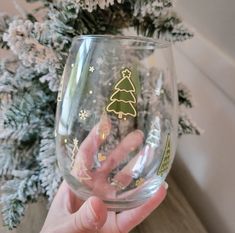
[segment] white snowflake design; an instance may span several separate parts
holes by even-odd
[[[84,121],[85,120],[86,120],[89,115],[89,112],[86,110],[81,110],[79,113],[79,118]]]
[[[99,57],[96,62],[99,66],[103,64],[103,59],[100,57]]]
[[[89,71],[93,73],[95,70],[94,66],[90,66],[89,69]]]

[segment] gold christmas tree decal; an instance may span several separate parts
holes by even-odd
[[[77,163],[77,175],[80,182],[84,181],[85,180],[91,180],[91,176],[89,175],[87,171],[88,171],[82,158],[80,157],[79,161]]]
[[[157,175],[163,176],[164,172],[168,170],[170,164],[171,158],[171,148],[170,135],[168,134],[167,136],[165,148],[164,150],[162,159],[158,170]]]
[[[121,73],[122,78],[117,82],[114,88],[115,91],[113,93],[110,98],[110,102],[106,108],[107,112],[113,112],[119,116],[117,117],[121,119],[124,116],[130,115],[131,116],[136,117],[136,111],[135,107],[136,101],[136,89],[131,79],[132,72],[127,68],[125,68]]]
[[[138,187],[143,184],[145,180],[143,180],[145,179],[141,177],[142,178],[138,178],[140,179],[136,180],[135,184],[137,188]]]
[[[82,157],[79,157],[76,161],[76,157],[79,151],[78,144],[78,140],[79,139],[75,138],[73,140],[73,148],[71,158],[71,168],[73,168],[75,164],[75,167],[77,171],[77,175],[80,182],[82,182],[84,180],[90,180],[91,178],[88,173],[88,169],[87,169],[83,160]]]
[[[78,140],[79,139],[75,138],[73,140],[73,148],[71,158],[71,168],[74,166],[76,155],[78,152]]]

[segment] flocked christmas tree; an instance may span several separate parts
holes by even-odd
[[[30,13],[20,10],[21,16],[13,17],[0,13],[0,43],[1,47],[12,52],[9,58],[1,58],[0,67],[0,128],[0,172],[2,179],[2,188],[1,203],[4,223],[11,229],[19,224],[28,203],[36,200],[40,195],[44,195],[51,201],[61,181],[61,177],[57,166],[55,152],[54,129],[56,102],[57,93],[61,77],[72,39],[77,35],[88,34],[122,34],[124,28],[134,28],[137,34],[150,37],[157,38],[173,42],[182,41],[192,37],[192,33],[187,29],[172,8],[172,0],[119,0],[115,1],[111,0],[59,0],[55,1],[47,0],[26,0],[30,2],[41,2],[41,7]],[[199,134],[200,132],[183,110],[179,118],[179,135],[186,134]],[[180,108],[185,107],[190,108],[192,106],[190,93],[183,84],[179,84],[179,100]],[[128,99],[128,109],[122,112],[134,113],[135,107],[134,100],[135,96],[133,91],[126,95],[116,93],[111,101],[124,100]],[[114,105],[111,109],[117,109]],[[40,17],[36,16],[39,11]],[[97,96],[97,100],[102,97]]]

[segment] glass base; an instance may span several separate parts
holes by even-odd
[[[106,204],[107,208],[109,211],[120,212],[127,210],[128,210],[139,207],[140,206],[144,204],[149,198],[146,198],[146,199],[138,201],[128,201],[124,202],[126,201],[118,202],[116,200],[115,204],[114,202],[106,201],[103,202]]]
[[[106,205],[108,210],[110,211],[119,212],[135,208],[142,205],[148,201],[159,189],[160,188],[165,177],[162,177],[162,179],[154,179],[150,181],[151,185],[149,184],[145,186],[135,190],[131,190],[128,192],[124,192],[121,194],[116,194],[116,196],[113,200],[111,199],[107,199],[106,197],[98,196]],[[72,182],[76,180],[69,174],[65,175],[65,176],[70,188],[76,186],[76,189],[72,189],[72,190],[77,197],[84,201],[86,201],[89,197],[93,196],[97,196],[90,190],[86,189],[83,185],[74,182]]]

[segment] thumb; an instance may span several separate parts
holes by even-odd
[[[92,232],[93,233],[98,230],[103,226],[106,221],[107,217],[107,209],[104,203],[99,198],[95,197],[90,197],[81,207],[79,210],[71,215],[71,224],[74,226],[70,228],[73,231],[69,231],[67,232],[76,233],[88,233]]]

